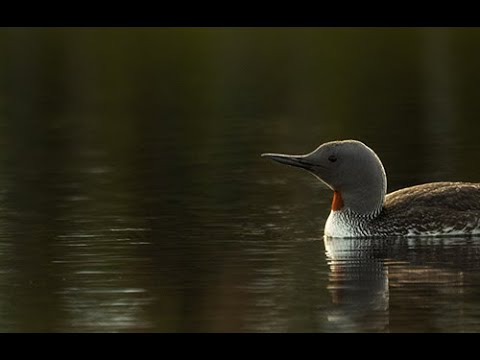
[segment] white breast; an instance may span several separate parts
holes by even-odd
[[[347,237],[359,236],[358,229],[355,229],[352,223],[348,221],[348,216],[342,211],[334,211],[332,210],[329,215],[326,222],[324,232],[326,236],[333,237],[340,237],[338,238]]]
[[[450,236],[459,235],[473,235],[480,234],[480,221],[467,224],[463,229],[454,229],[453,227],[441,226],[434,230],[419,230],[415,228],[415,223],[398,225],[394,223],[390,223],[390,228],[381,225],[373,226],[371,221],[374,217],[364,216],[354,213],[347,209],[343,209],[338,211],[331,211],[325,225],[324,233],[327,237],[342,238],[372,236],[385,236],[383,235],[412,237],[425,236],[441,236],[446,235]]]

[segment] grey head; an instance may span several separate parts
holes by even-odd
[[[345,140],[328,142],[321,145],[315,150],[305,155],[291,155],[271,153],[264,153],[261,157],[267,157],[280,163],[305,169],[314,175],[332,189],[338,197],[333,201],[340,201],[342,208],[351,210],[359,214],[374,214],[380,212],[385,199],[387,183],[384,167],[375,152],[363,143],[355,140]],[[332,204],[332,209],[339,210],[338,204]]]

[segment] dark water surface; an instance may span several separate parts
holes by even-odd
[[[34,29],[0,29],[0,309],[0,332],[210,332],[214,331],[267,332],[418,332],[480,332],[480,238],[353,240],[323,240],[323,230],[332,194],[310,174],[260,159],[261,152],[306,153],[328,140],[352,138],[362,140],[375,150],[386,167],[390,191],[419,183],[443,180],[479,181],[480,134],[480,29],[221,29]]]

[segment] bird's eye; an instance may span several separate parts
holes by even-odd
[[[338,158],[334,155],[330,155],[328,158],[329,161],[331,162],[335,162],[337,159]]]

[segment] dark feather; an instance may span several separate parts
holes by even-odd
[[[386,195],[385,203],[381,213],[374,221],[377,228],[395,230],[404,233],[409,232],[420,233],[424,231],[434,231],[444,228],[450,228],[454,230],[463,230],[467,233],[478,226],[480,215],[480,183],[448,182],[434,182],[405,188]]]

